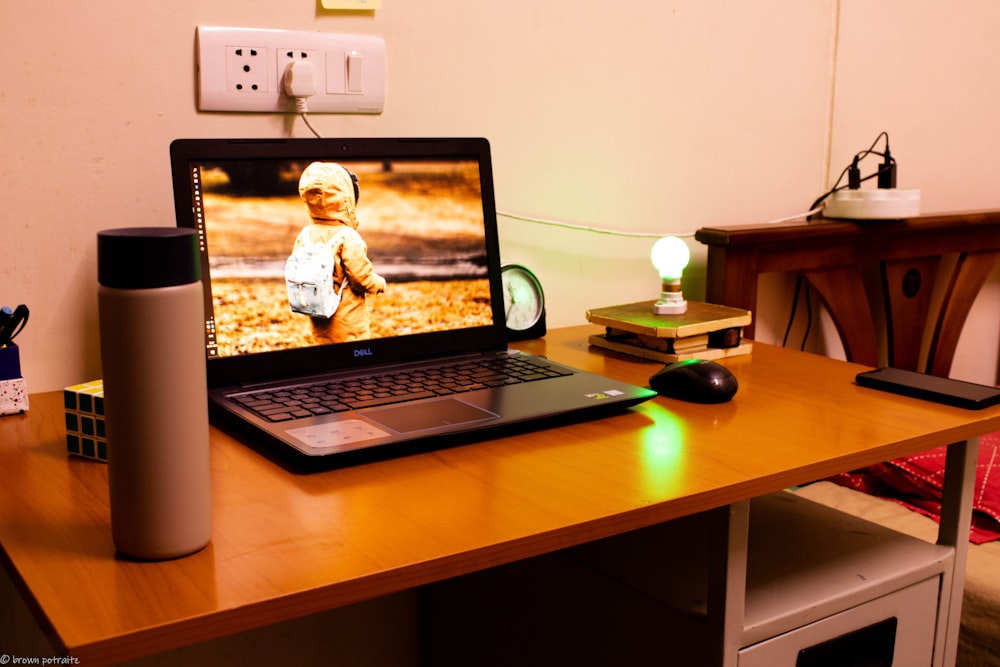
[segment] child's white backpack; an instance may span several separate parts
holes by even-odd
[[[302,230],[296,243],[297,249],[286,259],[285,274],[289,302],[292,311],[322,318],[331,318],[338,309],[343,292],[348,283],[346,276],[338,291],[335,287],[333,277],[335,262],[334,245],[340,234],[335,234],[326,243],[310,241],[308,227]]]

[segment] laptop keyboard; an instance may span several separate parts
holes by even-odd
[[[571,371],[554,366],[539,357],[501,356],[490,360],[457,363],[447,366],[385,373],[368,377],[320,382],[278,389],[274,388],[232,395],[231,399],[265,419],[277,422],[439,396],[445,396],[481,389],[541,380],[549,378],[570,375]]]

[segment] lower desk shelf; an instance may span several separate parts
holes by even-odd
[[[531,649],[528,639],[532,633],[541,637],[576,636],[584,657],[595,657],[607,642],[611,651],[627,647],[633,660],[678,659],[719,654],[719,645],[733,647],[732,655],[718,661],[744,667],[811,664],[798,652],[844,637],[813,652],[846,650],[852,657],[866,650],[884,652],[887,640],[896,665],[929,664],[942,635],[938,620],[943,605],[942,582],[950,579],[954,549],[918,540],[788,493],[776,493],[750,501],[745,551],[727,554],[728,567],[745,567],[746,585],[742,619],[719,633],[709,615],[710,563],[719,561],[712,553],[713,522],[719,515],[697,515],[568,550],[535,566],[520,564],[515,577],[495,572],[480,573],[449,590],[447,585],[436,591],[435,613],[453,603],[467,610],[470,604],[489,609],[493,619],[467,619],[460,628],[470,645],[518,646],[518,657],[554,658],[550,648]],[[850,634],[889,619],[895,619],[892,628],[861,648]],[[560,604],[539,607],[536,600],[560,599]],[[830,660],[816,664],[856,664]],[[717,660],[699,660],[698,664],[711,664]],[[441,635],[442,643],[455,640]]]

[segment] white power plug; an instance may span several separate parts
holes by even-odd
[[[305,60],[293,60],[287,65],[282,78],[282,86],[286,95],[295,99],[297,113],[304,113],[308,111],[307,98],[317,94],[318,90],[316,82],[316,69],[312,62]]]
[[[315,136],[321,138],[322,136],[311,123],[307,115],[308,111],[308,98],[317,94],[318,90],[316,82],[316,69],[312,62],[305,60],[293,60],[287,65],[282,77],[282,88],[284,93],[295,100],[296,110],[306,125]]]

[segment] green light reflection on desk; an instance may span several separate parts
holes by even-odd
[[[642,486],[644,493],[659,497],[666,492],[674,492],[679,481],[684,455],[685,427],[683,419],[665,409],[656,417],[656,425],[643,430],[641,446],[642,472]]]

